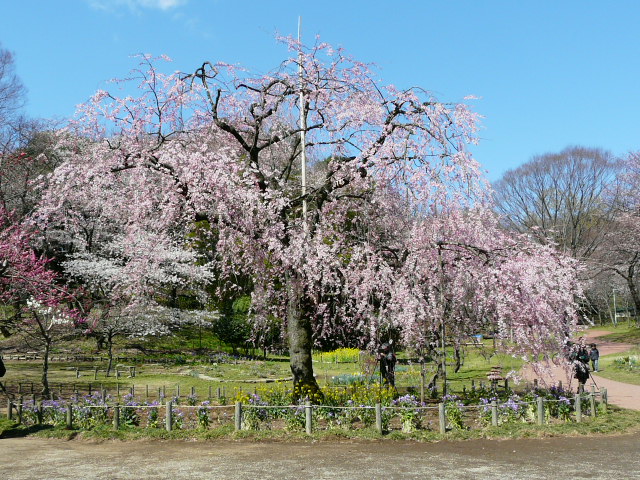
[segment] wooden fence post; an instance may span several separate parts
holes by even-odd
[[[166,404],[166,415],[165,422],[166,430],[171,432],[173,424],[172,411],[172,403],[173,402],[169,401]]]
[[[375,413],[376,429],[380,435],[383,433],[382,420],[382,409],[381,404],[382,403],[378,402],[375,405]]]
[[[590,398],[590,402],[591,416],[594,417],[597,415],[596,406],[596,394],[595,385],[592,385],[591,388]]]
[[[73,427],[73,405],[70,403],[67,404],[66,421],[66,428],[68,429],[72,429]]]
[[[604,412],[606,413],[608,409],[608,398],[607,389],[605,388],[601,388],[601,394]]]
[[[312,433],[312,413],[313,411],[312,406],[310,401],[306,401],[305,404],[305,428],[307,435],[311,435]]]
[[[43,409],[42,400],[38,400],[37,405],[37,423],[38,425],[42,425],[43,421]]]
[[[537,413],[538,425],[542,425],[545,423],[544,408],[544,400],[542,397],[538,397],[537,400]]]
[[[491,403],[491,410],[492,426],[498,426],[498,416],[497,403],[494,399]]]
[[[235,405],[235,413],[234,417],[235,425],[235,430],[237,431],[241,430],[242,426],[242,403],[240,402],[236,402]]]
[[[575,412],[576,422],[580,423],[582,421],[581,402],[581,396],[579,393],[575,395],[574,408]]]
[[[439,412],[439,427],[441,435],[446,433],[446,418],[445,405],[444,403],[440,403],[438,404]]]
[[[120,426],[120,407],[119,403],[116,403],[114,407],[113,425],[115,430],[118,430]]]
[[[13,402],[10,400],[8,400],[7,409],[7,416],[8,420],[12,420],[13,418]]]
[[[17,415],[17,420],[18,424],[22,424],[22,412],[24,399],[23,395],[21,395],[18,400],[17,409],[16,407]]]

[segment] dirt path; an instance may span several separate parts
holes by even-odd
[[[417,443],[413,442],[369,441],[271,443],[154,441],[96,443],[29,438],[0,439],[0,477],[6,480],[75,479],[113,480],[126,479],[182,480],[197,479],[260,479],[297,480],[306,478],[363,480],[378,479],[476,479],[480,478],[529,480],[533,479],[588,478],[621,480],[636,478],[640,467],[640,433],[622,436],[504,440],[473,440],[462,442]]]
[[[610,403],[628,409],[640,410],[640,385],[633,385],[603,378],[596,374],[593,374],[587,383],[587,389],[594,385],[598,388],[606,388]],[[545,375],[536,374],[530,367],[523,370],[524,377],[529,381],[533,381],[535,377],[548,384],[553,384],[560,380],[566,385],[570,384],[574,389],[577,385],[576,380],[569,377],[564,369],[554,365],[550,365],[549,372]],[[604,341],[598,338],[613,332],[606,331],[597,331],[585,336],[585,344],[596,343],[601,356],[612,354],[621,353],[628,350],[635,345],[630,344]]]

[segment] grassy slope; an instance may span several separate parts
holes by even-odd
[[[617,327],[610,326],[606,328],[595,328],[591,331],[599,331],[604,330],[612,332],[599,338],[610,342],[627,343],[636,346],[626,352],[603,356],[600,358],[600,370],[599,375],[605,378],[617,381],[636,385],[640,385],[640,368],[632,369],[621,367],[615,364],[615,360],[624,357],[631,355],[640,355],[640,328],[634,326],[627,323],[619,323]]]

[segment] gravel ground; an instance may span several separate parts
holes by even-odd
[[[0,439],[0,478],[7,480],[142,479],[225,479],[355,479],[524,479],[588,478],[621,480],[640,478],[640,433],[630,435],[593,437],[504,440],[478,440],[434,443],[358,441],[308,443],[227,441],[213,442],[147,441],[128,442],[112,441],[98,443],[30,438],[16,438]]]

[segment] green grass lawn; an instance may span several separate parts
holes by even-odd
[[[640,366],[637,362],[640,357],[640,347],[635,347],[627,352],[604,356],[600,358],[600,370],[597,374],[605,378],[617,381],[636,385],[640,385]],[[635,355],[636,361],[635,365],[629,363],[629,356],[632,362]]]
[[[112,394],[119,389],[122,397],[134,386],[136,395],[145,395],[148,389],[151,398],[158,396],[158,389],[164,389],[166,396],[175,395],[179,389],[181,396],[189,395],[194,387],[197,396],[202,399],[208,396],[210,387],[214,396],[221,390],[230,399],[238,389],[248,393],[268,381],[291,378],[288,359],[284,357],[261,360],[238,359],[229,363],[199,363],[196,357],[187,357],[189,363],[176,365],[152,364],[146,363],[137,365],[135,378],[128,378],[128,369],[123,365],[113,365],[122,372],[117,380],[113,374],[109,377],[105,377],[106,362],[54,362],[50,364],[49,381],[54,392],[59,392],[58,384],[65,384],[63,392],[70,391],[70,386],[75,384],[80,392],[86,392],[90,383],[93,392],[105,387]],[[478,387],[481,382],[488,383],[487,374],[491,367],[500,366],[504,374],[521,369],[522,361],[506,355],[492,353],[491,345],[489,341],[483,349],[471,346],[466,347],[462,369],[455,374],[453,365],[446,368],[449,392],[462,392],[463,388],[470,389],[473,380]],[[41,365],[39,361],[21,361],[7,360],[8,371],[4,381],[12,386],[22,382],[24,393],[30,393],[30,383],[36,384],[35,391],[39,390],[41,374]],[[314,371],[321,386],[332,385],[333,376],[361,374],[363,369],[359,362],[345,362],[325,361],[330,356],[317,354],[314,357]],[[396,384],[401,391],[408,389],[419,393],[421,381],[420,364],[403,362],[397,365]],[[436,368],[435,362],[426,363],[426,381],[430,380]],[[93,367],[99,367],[98,379],[94,379]],[[76,368],[80,368],[80,378],[76,377]],[[441,390],[441,380],[437,386]]]
[[[604,330],[613,332],[599,338],[609,341],[623,343],[628,343],[636,345],[640,345],[640,328],[635,326],[634,324],[624,323],[619,323],[616,328],[612,325],[606,328],[598,328],[592,330]]]
[[[600,372],[597,374],[608,379],[636,385],[640,385],[640,366],[634,367],[627,362],[623,362],[622,360],[631,356],[640,356],[640,328],[636,327],[633,323],[626,322],[617,324],[618,326],[609,325],[604,327],[594,327],[588,332],[603,331],[613,332],[598,338],[607,341],[635,345],[627,352],[601,356],[600,361]]]

